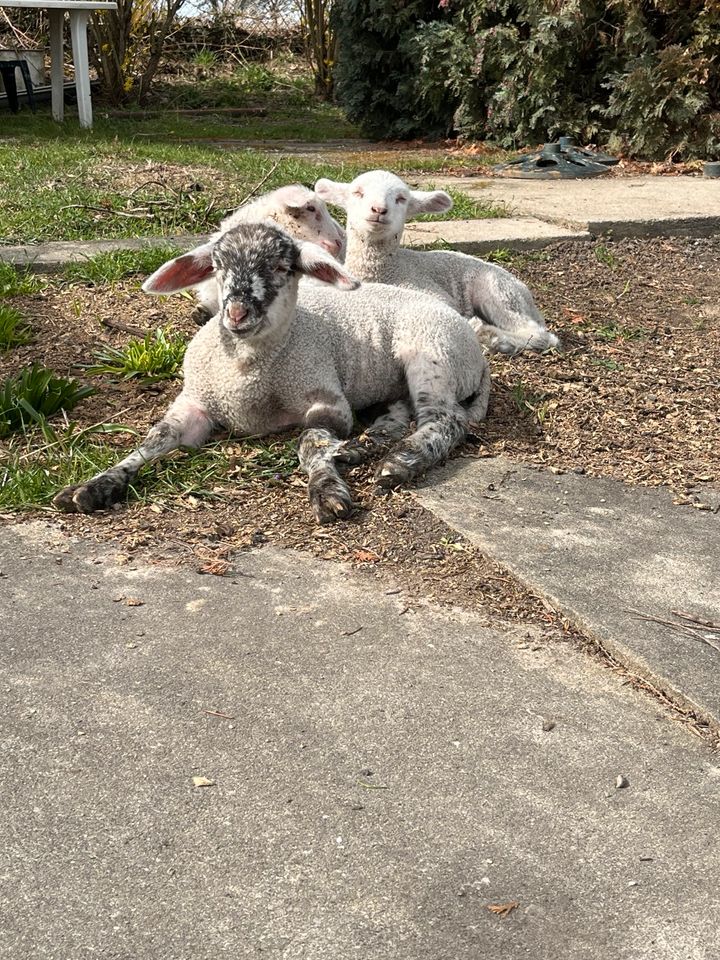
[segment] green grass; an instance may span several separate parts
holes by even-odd
[[[31,333],[20,311],[9,305],[0,303],[0,352],[13,347],[29,343],[31,339]]]
[[[0,508],[24,509],[46,506],[62,487],[82,481],[118,461],[118,449],[98,439],[98,435],[127,430],[117,424],[100,424],[80,430],[73,423],[61,431],[56,431],[46,423],[20,437],[14,437],[4,445],[0,458]]]
[[[48,118],[43,129],[38,119],[19,114],[18,137],[0,142],[0,181],[5,182],[1,243],[28,243],[58,240],[159,236],[212,232],[222,218],[255,191],[264,192],[292,182],[312,184],[320,177],[349,181],[367,168],[361,154],[352,163],[315,161],[291,156],[269,156],[255,150],[226,151],[216,146],[149,141],[121,136],[121,124],[113,124],[117,139],[98,124],[94,131],[81,131],[71,123],[60,129]],[[496,206],[482,204],[458,191],[451,191],[455,205],[449,216],[456,219],[497,216],[503,212]],[[118,176],[131,169],[135,172],[127,185],[118,184]],[[21,122],[27,122],[30,129],[20,137]]]
[[[321,161],[287,154],[268,154],[251,147],[253,141],[293,140],[316,142],[357,137],[357,130],[347,123],[339,109],[314,97],[310,75],[284,63],[275,68],[250,63],[231,72],[210,67],[206,51],[199,52],[189,77],[156,86],[151,105],[162,112],[148,115],[134,107],[118,112],[95,103],[93,130],[82,130],[72,115],[61,125],[51,119],[49,106],[41,105],[36,115],[24,111],[11,118],[0,141],[0,180],[3,184],[3,212],[0,243],[15,244],[58,240],[158,236],[212,231],[223,217],[256,190],[263,192],[291,182],[314,183],[320,176],[346,181],[367,169],[387,164],[403,176],[474,164],[472,157],[451,156],[444,151],[432,156],[415,149],[393,152],[391,161],[365,153],[328,154]],[[501,212],[495,205],[478,203],[458,191],[451,191],[456,203],[451,218],[498,216]],[[265,117],[211,112],[213,108],[259,105],[268,111]],[[198,80],[191,73],[207,68],[211,76]],[[218,141],[234,141],[239,148],[224,149]],[[196,115],[181,114],[180,109],[208,110]]]
[[[63,270],[63,277],[68,280],[81,282],[95,286],[114,283],[137,274],[150,275],[167,261],[179,255],[182,251],[174,246],[164,244],[137,250],[120,250],[101,253],[78,262],[67,264]]]
[[[547,418],[550,409],[547,402],[548,398],[546,394],[533,392],[526,384],[521,377],[514,385],[511,390],[511,395],[516,406],[521,413],[526,413],[532,415],[541,426]]]
[[[107,347],[95,354],[97,362],[85,367],[89,374],[104,374],[125,379],[136,378],[145,383],[176,377],[179,373],[187,346],[186,338],[168,328],[159,328],[140,339],[132,339],[122,348]]]
[[[44,423],[46,419],[61,410],[72,410],[80,401],[94,392],[93,388],[80,384],[77,380],[58,377],[51,371],[38,364],[33,364],[16,375],[5,380],[0,387],[0,438],[4,438],[11,433],[25,430],[31,425]]]
[[[195,54],[192,61],[193,65],[206,69],[217,69],[219,59],[218,54],[213,51],[203,48]]]
[[[79,483],[119,461],[125,454],[125,447],[119,448],[103,440],[103,435],[136,432],[117,424],[97,424],[80,430],[73,422],[60,431],[46,423],[22,436],[10,438],[0,455],[0,509],[46,509],[56,494],[66,486]],[[191,495],[199,499],[220,499],[233,497],[234,489],[256,483],[282,483],[296,470],[297,458],[293,440],[269,440],[221,441],[193,451],[180,451],[146,468],[129,491],[128,501],[167,503]]]
[[[588,325],[583,328],[598,339],[605,342],[622,341],[633,341],[643,339],[648,336],[647,332],[643,329],[625,326],[613,321],[607,323],[596,325]]]
[[[417,221],[431,221],[441,219],[487,219],[505,216],[505,208],[501,205],[489,203],[484,203],[455,188],[444,188],[453,200],[453,207],[449,213],[441,216],[436,214],[422,215],[413,219]],[[435,185],[429,185],[423,189],[436,189]]]
[[[613,372],[624,369],[623,364],[611,359],[599,358],[590,358],[589,363],[593,366],[599,367]]]
[[[58,135],[58,128],[50,120],[44,132],[0,143],[0,181],[4,182],[2,242],[10,244],[79,239],[156,236],[209,232],[256,188],[263,192],[291,182],[313,183],[320,175],[343,179],[347,168],[290,157],[273,158],[253,150],[226,151],[214,146],[113,139],[98,128],[93,132],[74,130],[72,123]],[[135,173],[128,186],[117,185],[119,172],[133,169]]]
[[[608,267],[611,271],[615,270],[619,263],[619,260],[617,256],[610,248],[603,244],[597,244],[594,249],[594,253],[597,261]]]
[[[5,298],[16,296],[24,296],[33,295],[45,288],[47,282],[44,278],[30,271],[17,269],[11,264],[0,260],[0,297]]]

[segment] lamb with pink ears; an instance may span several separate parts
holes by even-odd
[[[296,239],[316,243],[340,261],[344,255],[345,231],[329,214],[326,204],[310,189],[299,184],[291,184],[277,189],[241,206],[221,222],[218,230],[210,237],[208,242],[213,242],[240,223],[271,222]],[[195,290],[198,305],[192,317],[200,326],[218,311],[217,288],[216,282],[212,279],[198,286]]]
[[[336,260],[316,245],[297,242],[271,224],[240,224],[217,239],[165,264],[142,285],[145,292],[167,294],[213,279],[221,306],[216,316],[195,335],[185,354],[183,391],[137,449],[118,463],[81,484],[64,488],[53,500],[65,511],[89,513],[120,501],[142,467],[180,446],[200,447],[219,426],[239,435],[262,435],[298,426],[303,428],[298,447],[300,466],[308,474],[308,491],[316,521],[325,522],[348,515],[353,505],[350,491],[337,470],[338,462],[358,462],[368,450],[342,441],[352,429],[352,411],[383,402],[402,406],[409,395],[416,421],[416,431],[393,447],[378,468],[378,481],[388,486],[407,481],[442,459],[464,438],[468,422],[484,417],[488,402],[489,372],[478,341],[467,322],[444,303],[422,294],[374,284],[362,286]],[[299,277],[310,276],[324,284],[307,284],[298,304]],[[354,293],[340,293],[323,285],[329,284]]]
[[[344,208],[347,212],[347,247],[345,263],[348,270],[363,281],[375,281],[423,291],[444,300],[469,320],[489,350],[512,354],[528,349],[542,351],[559,346],[558,338],[548,330],[527,286],[501,267],[455,251],[419,251],[401,247],[401,239],[406,221],[422,213],[438,213],[451,209],[452,199],[443,191],[414,191],[398,177],[387,171],[378,170],[362,174],[350,183],[341,183],[321,178],[315,185],[315,193],[327,202]]]

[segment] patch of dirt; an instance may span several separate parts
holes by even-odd
[[[702,503],[702,488],[718,481],[717,451],[720,447],[717,394],[720,377],[720,240],[651,240],[564,244],[515,260],[510,267],[530,285],[552,328],[563,338],[564,353],[548,356],[492,357],[493,387],[489,416],[458,454],[471,457],[504,454],[518,460],[637,483],[671,485],[682,502]],[[416,503],[406,490],[379,497],[374,490],[371,467],[362,467],[347,475],[359,508],[350,521],[319,529],[312,521],[302,476],[243,484],[218,476],[215,500],[184,494],[91,517],[53,515],[68,532],[116,541],[124,555],[141,554],[155,563],[190,563],[199,571],[224,575],[232,570],[234,551],[268,543],[305,550],[323,558],[346,561],[404,592],[411,604],[421,599],[457,604],[483,612],[491,620],[542,623],[551,635],[568,635],[573,630],[549,606]],[[104,325],[120,322],[141,332],[169,322],[192,336],[191,304],[183,298],[145,298],[134,281],[101,290],[74,284],[50,288],[42,295],[14,300],[37,332],[33,344],[0,355],[0,378],[37,359],[61,373],[83,376],[77,365],[90,362],[100,344],[123,345],[131,334]],[[70,415],[83,427],[103,420],[126,423],[141,430],[158,418],[179,389],[174,381],[144,387],[133,382],[113,383],[107,377],[93,379],[100,389]],[[107,438],[127,449],[127,435]]]
[[[192,336],[198,327],[189,319],[190,303],[184,298],[155,299],[141,293],[137,280],[106,287],[92,287],[76,284],[53,285],[44,292],[30,297],[14,297],[12,303],[27,319],[34,333],[31,343],[0,354],[0,381],[35,362],[50,368],[60,375],[75,378],[97,387],[97,391],[72,412],[70,418],[83,428],[104,421],[126,424],[143,430],[160,417],[178,391],[177,381],[162,381],[143,387],[132,381],[120,381],[88,376],[82,368],[94,362],[96,352],[108,346],[120,348],[132,338],[142,338],[145,334],[168,324]],[[108,443],[127,444],[127,437],[108,435]]]
[[[218,180],[230,183],[231,177],[229,173],[225,176],[218,170],[208,171],[207,167],[200,166],[194,167],[183,164],[161,163],[150,161],[140,164],[118,165],[116,160],[105,159],[93,167],[92,172],[87,174],[86,183],[91,186],[108,188],[115,192],[128,193],[130,197],[146,187],[159,187],[171,193],[185,192],[218,185]]]
[[[564,353],[540,357],[528,354],[513,359],[493,358],[492,412],[482,430],[485,455],[505,453],[520,460],[648,485],[668,485],[684,500],[698,499],[690,493],[719,482],[720,419],[716,410],[720,380],[720,239],[630,239],[615,242],[565,243],[515,261],[510,268],[529,284],[551,327],[562,338]]]

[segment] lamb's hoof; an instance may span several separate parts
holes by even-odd
[[[66,512],[90,513],[108,508],[120,500],[127,490],[127,486],[109,478],[98,478],[82,484],[69,486],[60,491],[53,499],[53,505]]]
[[[418,466],[416,458],[410,453],[397,451],[382,462],[375,472],[375,483],[384,488],[398,487],[417,476],[418,472]]]
[[[339,478],[331,477],[324,477],[316,481],[311,482],[309,486],[309,496],[311,505],[316,521],[321,524],[325,524],[348,517],[352,512],[354,505],[348,488]]]
[[[202,305],[198,305],[193,311],[190,318],[199,326],[203,326],[208,322],[212,315],[213,314]]]
[[[332,455],[334,461],[350,466],[355,466],[365,462],[370,455],[370,450],[360,440],[354,439],[340,443]]]

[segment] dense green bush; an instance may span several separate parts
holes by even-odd
[[[716,155],[720,147],[720,4],[715,0],[442,0],[434,4],[410,1],[396,17],[394,0],[336,0],[340,44],[338,69],[344,79],[337,89],[345,108],[372,134],[427,135],[451,129],[462,135],[494,140],[510,148],[570,134],[586,142],[606,143],[633,156],[681,158]]]
[[[351,122],[359,123],[368,135],[386,138],[410,138],[416,135],[438,134],[448,132],[452,125],[453,103],[451,94],[444,91],[441,84],[434,83],[422,103],[418,103],[418,70],[415,37],[419,22],[430,21],[437,13],[437,0],[334,0],[331,19],[337,40],[337,59],[334,78],[336,95]]]

